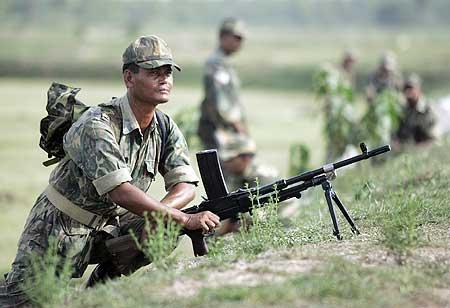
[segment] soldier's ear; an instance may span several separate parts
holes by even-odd
[[[127,88],[131,88],[134,84],[134,75],[130,70],[126,69],[123,73],[123,79],[125,84]]]

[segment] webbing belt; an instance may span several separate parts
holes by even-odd
[[[45,190],[45,194],[50,202],[57,208],[64,213],[73,219],[91,228],[95,228],[103,226],[107,219],[99,215],[93,213],[89,211],[85,210],[78,206],[73,203],[56,190],[53,186],[50,185],[49,184]]]

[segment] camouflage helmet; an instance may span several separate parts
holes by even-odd
[[[140,67],[147,69],[154,69],[166,65],[170,65],[181,71],[181,68],[173,60],[171,51],[166,42],[157,36],[153,35],[145,36],[140,37],[130,44],[124,52],[122,58],[123,64],[127,64],[134,63]]]
[[[256,152],[256,145],[254,141],[249,137],[244,135],[238,134],[240,135],[234,135],[233,138],[230,138],[227,143],[220,147],[219,151],[219,155],[222,161],[227,161],[241,155],[254,155]]]
[[[223,20],[219,30],[220,35],[226,34],[230,34],[243,38],[245,38],[246,34],[246,32],[244,24],[242,21],[235,18],[230,17]]]

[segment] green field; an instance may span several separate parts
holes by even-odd
[[[217,245],[216,254],[205,258],[190,259],[188,242],[182,242],[180,263],[167,271],[145,268],[134,275],[89,291],[85,297],[81,297],[78,280],[65,305],[72,307],[176,307],[237,306],[244,307],[363,307],[444,307],[450,305],[449,275],[450,252],[448,192],[450,171],[448,152],[450,145],[445,141],[435,147],[421,150],[412,149],[403,155],[391,155],[387,164],[376,169],[367,163],[344,174],[336,184],[343,199],[349,206],[363,232],[360,237],[351,237],[344,223],[346,240],[338,243],[330,235],[330,223],[321,190],[317,189],[296,203],[300,208],[287,236],[282,228],[267,229],[268,238],[279,235],[281,241],[278,246],[266,238],[257,249],[248,242],[241,244],[236,241],[250,235],[237,236]],[[331,32],[253,29],[251,38],[246,42],[245,50],[234,59],[243,80],[243,101],[247,109],[251,132],[258,146],[257,160],[276,167],[283,176],[288,174],[288,148],[294,142],[305,143],[311,150],[311,165],[317,167],[323,163],[324,147],[321,107],[312,94],[311,79],[313,73],[324,61],[337,62],[344,48],[355,48],[359,54],[358,80],[361,91],[368,73],[374,66],[381,51],[391,49],[397,52],[401,66],[406,72],[417,71],[425,78],[425,89],[430,96],[437,97],[447,94],[450,77],[450,45],[446,31],[418,32],[393,31],[385,32],[371,30]],[[0,32],[0,44],[11,46],[0,50],[0,90],[4,101],[0,121],[0,207],[2,211],[0,218],[0,272],[6,272],[14,258],[17,241],[28,213],[36,197],[46,186],[51,169],[41,166],[47,156],[39,147],[39,121],[45,114],[46,91],[53,80],[83,88],[78,98],[89,104],[96,104],[123,93],[118,62],[123,48],[132,39],[113,32],[105,38],[94,32],[76,42],[61,34],[30,29],[17,36],[5,29]],[[177,60],[185,69],[175,77],[175,87],[172,100],[161,108],[170,115],[187,106],[198,106],[202,96],[199,80],[202,62],[214,44],[214,37],[199,30],[188,35],[169,31],[161,33],[171,45]],[[158,181],[149,193],[160,198],[163,194],[162,183]],[[199,187],[195,203],[200,202],[203,189]],[[193,160],[196,149],[191,149]]]

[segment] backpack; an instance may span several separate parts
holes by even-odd
[[[49,160],[43,162],[43,166],[49,166],[62,160],[66,155],[63,148],[63,137],[75,121],[79,119],[81,115],[91,107],[76,99],[75,97],[82,88],[74,88],[54,82],[50,87],[47,93],[47,103],[46,108],[48,115],[40,121],[40,131],[41,135],[39,145],[48,155]],[[161,168],[166,156],[165,150],[167,147],[168,137],[167,130],[169,126],[169,117],[159,110],[155,110],[158,123],[158,129],[162,138],[160,153],[159,171],[163,169]],[[113,127],[117,142],[119,142],[121,134],[121,127]],[[114,106],[103,104],[99,104],[103,107],[115,108]]]

